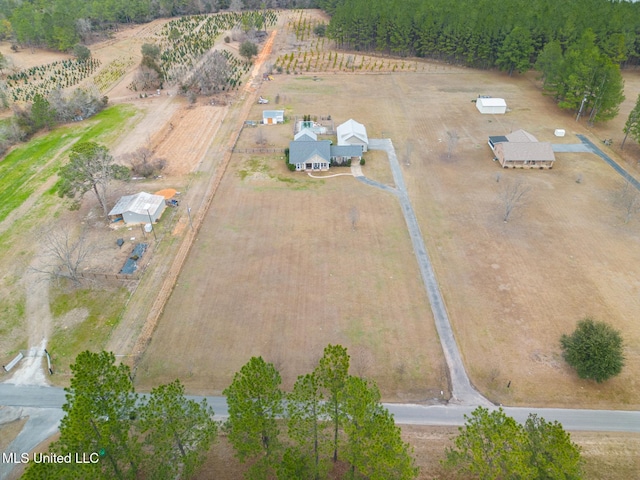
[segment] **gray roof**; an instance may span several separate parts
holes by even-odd
[[[342,145],[336,146],[332,145],[330,148],[330,153],[331,157],[361,157],[363,153],[363,145]]]
[[[272,118],[283,117],[284,115],[284,110],[264,110],[263,113],[263,118]]]
[[[289,148],[289,163],[291,164],[304,163],[312,157],[316,155],[320,156],[325,161],[329,162],[331,156],[330,149],[331,141],[327,140],[321,140],[319,141],[291,141]]]
[[[317,135],[313,131],[308,128],[304,128],[294,136],[294,140],[297,141],[317,141]]]
[[[144,214],[148,214],[149,211],[154,212],[165,202],[165,198],[160,195],[155,195],[144,192],[139,192],[141,193],[121,197],[114,207],[109,213],[110,216],[115,215],[120,215],[126,212],[130,212],[143,215]]]

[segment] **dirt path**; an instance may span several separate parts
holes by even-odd
[[[26,355],[15,368],[14,372],[5,383],[25,385],[48,385],[43,364],[44,351],[47,345],[47,341],[51,334],[53,320],[49,306],[49,278],[33,270],[42,268],[42,258],[36,256],[27,270],[23,278],[23,283],[26,293],[26,316],[28,335],[28,349]]]
[[[198,170],[205,174],[205,178],[190,187],[188,202],[192,207],[192,217],[193,229],[186,229],[185,236],[170,267],[162,269],[153,276],[157,279],[163,279],[158,289],[149,291],[155,293],[155,300],[148,311],[148,300],[140,299],[145,292],[137,292],[136,305],[130,305],[123,319],[107,345],[107,349],[122,355],[132,355],[135,362],[140,359],[150,341],[166,303],[173,289],[186,258],[197,235],[201,224],[213,199],[231,158],[232,151],[251,107],[256,100],[256,82],[260,71],[271,53],[277,30],[272,31],[261,52],[256,58],[251,74],[242,91],[240,101],[232,108],[221,111],[220,122],[212,122],[215,126],[215,131],[208,133],[210,140],[208,147],[202,156]],[[135,325],[139,325],[140,314],[146,311],[146,318],[137,338],[131,333],[138,331]],[[225,143],[221,139],[228,139]]]

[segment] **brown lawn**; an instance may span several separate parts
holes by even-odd
[[[179,376],[190,391],[221,392],[231,381],[234,373],[254,354],[276,363],[289,389],[297,376],[312,369],[328,343],[346,345],[352,356],[352,371],[376,379],[388,399],[423,401],[437,395],[445,386],[441,356],[433,322],[397,201],[355,181],[351,176],[320,180],[285,171],[284,162],[279,158],[238,156],[223,182],[136,376],[139,383],[147,387]],[[353,230],[349,212],[354,207],[359,213],[359,221]]]
[[[425,73],[367,75],[319,74],[316,82],[312,76],[279,75],[262,85],[260,93],[273,100],[279,93],[279,105],[289,114],[331,115],[337,124],[352,117],[366,124],[370,137],[392,137],[402,164],[406,182],[439,279],[456,335],[473,382],[494,401],[506,404],[637,408],[640,329],[633,320],[640,309],[638,276],[640,253],[630,247],[640,236],[637,218],[624,225],[622,213],[612,200],[621,178],[608,166],[592,154],[560,154],[553,171],[515,171],[498,169],[486,144],[487,136],[525,128],[541,140],[570,143],[586,128],[541,95],[533,79],[444,67]],[[220,391],[250,355],[262,355],[280,366],[287,385],[312,366],[325,344],[338,342],[367,353],[367,374],[379,382],[386,398],[425,399],[441,388],[441,359],[424,294],[396,199],[344,176],[312,184],[304,175],[285,172],[279,155],[249,159],[238,156],[223,185],[143,364],[142,384],[180,376],[195,390]],[[609,322],[624,333],[628,365],[619,377],[601,386],[579,380],[560,358],[559,335],[571,332],[577,321],[587,315]],[[507,223],[503,223],[499,193],[504,185],[519,178],[531,188],[525,203]],[[239,146],[255,145],[256,130],[262,130],[269,145],[285,147],[293,129],[290,124],[244,130]],[[503,116],[481,116],[471,102],[479,93],[505,97],[512,111]],[[385,183],[391,181],[382,156],[373,154],[364,172]],[[354,204],[362,217],[356,231],[351,231],[347,213]],[[592,134],[593,140],[610,137],[623,118]],[[461,137],[449,160],[446,155],[448,130]],[[553,129],[566,128],[567,137],[554,138]],[[250,117],[259,118],[264,107],[256,104]],[[631,75],[626,85],[639,82]]]

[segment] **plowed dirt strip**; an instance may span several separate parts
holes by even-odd
[[[225,154],[214,175],[200,207],[193,217],[193,229],[188,230],[184,240],[153,304],[140,334],[133,349],[134,363],[136,366],[150,341],[166,303],[176,283],[177,279],[208,209],[213,199],[231,158],[232,149],[242,129],[243,123],[256,99],[256,92],[248,87],[255,79],[265,60],[269,57],[274,40],[278,30],[274,30],[265,44],[261,53],[257,58],[251,76],[244,90],[243,102],[238,105],[239,109],[234,112],[230,112],[232,128],[229,137],[229,142],[218,152]]]
[[[221,120],[226,110],[221,107],[204,106],[196,106],[194,110],[182,110],[175,113],[168,124],[159,134],[161,138],[152,140],[156,157],[167,159],[168,163],[164,173],[168,175],[183,175],[193,171],[205,154],[211,143],[215,132],[219,128]],[[154,141],[159,142],[154,145]]]

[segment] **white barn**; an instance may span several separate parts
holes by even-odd
[[[368,148],[368,138],[365,126],[354,120],[350,119],[337,127],[337,142],[338,146],[343,146],[358,145],[362,146],[362,151],[366,152]]]
[[[501,98],[483,98],[481,97],[476,100],[476,106],[480,113],[485,114],[506,114],[507,105],[505,100]]]
[[[140,193],[121,197],[108,215],[113,222],[122,219],[126,224],[155,223],[161,215],[166,207],[165,198],[161,195],[155,195],[144,192]]]

